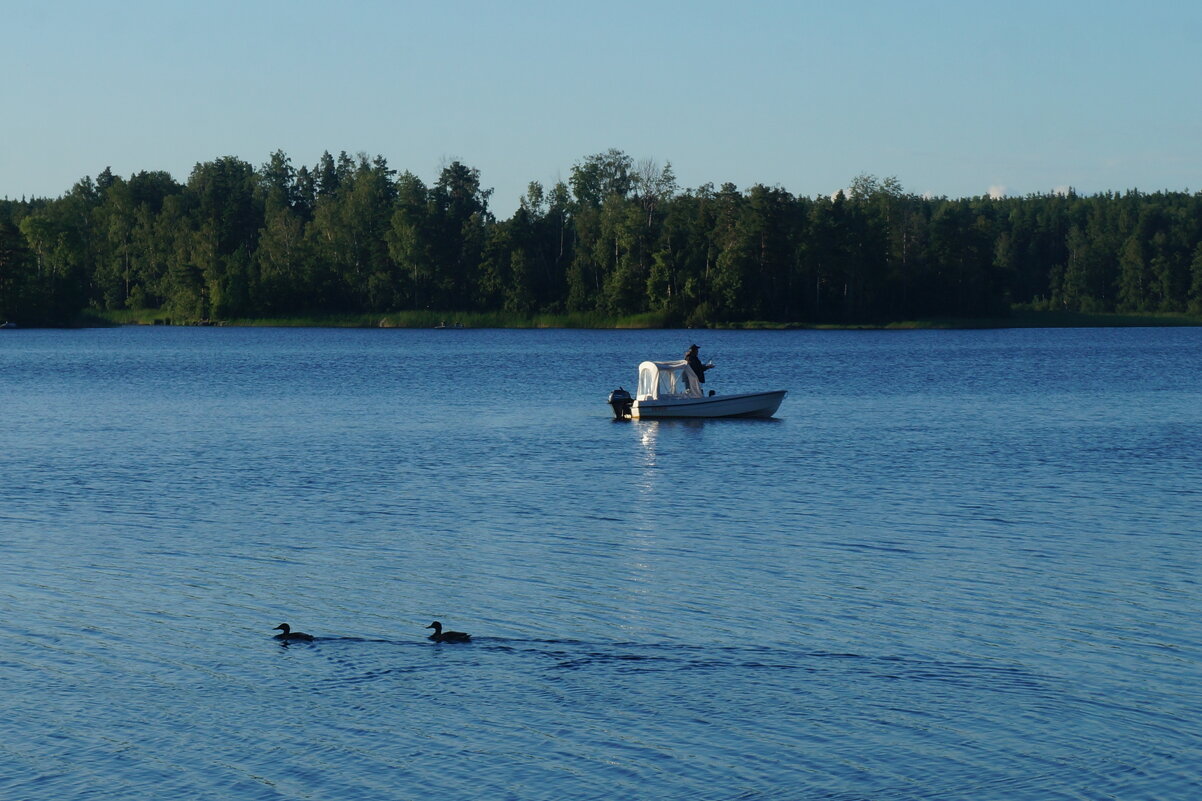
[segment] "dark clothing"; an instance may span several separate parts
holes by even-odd
[[[705,379],[704,372],[710,368],[703,365],[698,356],[697,351],[690,349],[685,355],[685,359],[688,365],[696,375],[699,383],[704,383]]]

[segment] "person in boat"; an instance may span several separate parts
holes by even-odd
[[[705,383],[705,371],[712,369],[713,364],[703,364],[700,359],[698,353],[698,345],[692,344],[686,352],[684,358],[688,365],[696,375],[699,383]]]

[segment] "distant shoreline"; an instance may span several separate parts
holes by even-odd
[[[613,317],[592,313],[552,315],[520,315],[507,313],[453,312],[400,312],[389,314],[364,314],[289,316],[273,318],[216,320],[176,320],[163,310],[137,310],[107,311],[89,310],[80,319],[77,327],[109,327],[127,325],[160,325],[254,327],[461,329],[481,328],[633,330],[677,329],[685,327],[668,315],[651,313],[629,317]],[[711,325],[710,330],[948,330],[1038,328],[1144,327],[1202,327],[1202,316],[1174,313],[1094,313],[1016,309],[1010,315],[984,318],[935,318],[888,322],[849,323],[845,324],[759,321],[746,321]]]

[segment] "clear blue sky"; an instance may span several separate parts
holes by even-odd
[[[830,194],[861,173],[897,177],[908,191],[958,197],[997,191],[1020,195],[1071,186],[1084,193],[1112,190],[1202,190],[1202,2],[1058,0],[997,2],[715,1],[504,2],[252,0],[0,1],[5,43],[0,49],[0,197],[57,196],[110,165],[117,175],[164,169],[183,182],[196,163],[232,154],[260,166],[276,148],[286,151],[295,166],[315,164],[323,150],[384,156],[391,166],[433,182],[441,165],[455,158],[480,170],[497,215],[507,217],[530,181],[567,180],[573,163],[610,147],[673,166],[681,186],[766,183],[806,196]]]

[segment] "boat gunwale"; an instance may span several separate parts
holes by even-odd
[[[768,418],[773,416],[787,394],[787,390],[773,390],[760,392],[708,396],[697,398],[688,397],[636,400],[632,405],[632,417],[637,418],[666,417],[709,417],[713,418],[756,417]],[[689,414],[690,408],[699,411],[707,407],[715,410],[725,405],[740,405],[749,399],[768,398],[775,396],[775,405],[765,412],[766,406],[741,412],[706,414]]]

